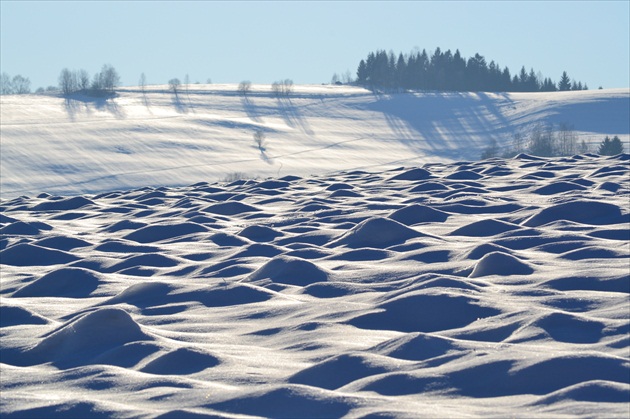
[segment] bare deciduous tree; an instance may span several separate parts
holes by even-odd
[[[265,139],[266,137],[264,131],[263,131],[259,129],[254,132],[254,140],[259,149],[262,151],[265,149]]]
[[[577,150],[577,139],[573,127],[565,123],[561,123],[559,126],[558,134],[557,138],[558,154],[564,156],[573,155]]]
[[[177,78],[173,78],[168,81],[169,87],[172,92],[177,96],[179,93],[179,91],[181,84],[180,80]]]
[[[21,76],[22,75],[18,75],[14,76],[12,81],[13,89],[15,94],[26,94],[30,93],[30,85],[31,83],[29,78]]]
[[[0,94],[4,95],[8,95],[13,94],[13,87],[12,83],[11,78],[6,72],[3,72],[1,76],[0,83]]]
[[[282,95],[287,96],[293,91],[293,81],[290,79],[285,79],[283,80],[274,82],[271,87],[272,87],[272,92],[278,96]]]
[[[251,82],[247,80],[243,80],[245,81],[240,82],[238,88],[238,92],[244,96],[248,94],[250,92],[251,88]]]
[[[59,87],[63,95],[67,96],[73,93],[77,90],[76,76],[75,73],[64,67],[61,71],[59,78]]]
[[[83,69],[79,70],[78,70],[76,74],[77,86],[80,91],[86,92],[89,88],[90,83],[90,79],[89,75],[87,71]]]
[[[141,73],[139,81],[139,85],[142,92],[144,93],[146,89],[146,77],[144,73]]]
[[[114,67],[108,64],[104,64],[102,68],[100,75],[102,89],[110,93],[113,93],[115,88],[120,84],[120,78],[117,72]]]

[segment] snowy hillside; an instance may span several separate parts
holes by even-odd
[[[618,135],[629,149],[630,91],[626,89],[544,93],[412,93],[376,95],[361,88],[341,86],[297,86],[289,97],[278,98],[272,94],[268,85],[255,85],[246,97],[237,94],[237,85],[192,85],[176,97],[163,86],[149,87],[144,95],[139,89],[123,88],[116,99],[106,100],[78,96],[70,100],[45,96],[1,96],[0,189],[3,198],[41,193],[66,194],[92,193],[152,185],[182,186],[201,181],[221,180],[239,173],[251,177],[303,176],[355,169],[377,170],[435,162],[476,160],[492,139],[507,147],[517,131],[527,132],[540,122],[573,125],[580,138],[595,146],[606,135]],[[267,137],[262,150],[254,143],[253,134],[262,129]]]

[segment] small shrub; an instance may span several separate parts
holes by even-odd
[[[222,181],[228,183],[234,182],[238,180],[247,179],[251,177],[242,172],[232,172],[230,173],[229,173],[224,177]]]

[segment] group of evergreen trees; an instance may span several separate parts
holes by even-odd
[[[614,136],[611,140],[607,135],[599,145],[597,153],[601,155],[609,155],[611,156],[623,153],[624,148],[622,143],[618,136]]]
[[[405,55],[401,53],[396,57],[392,50],[388,53],[383,50],[368,53],[367,59],[360,61],[357,71],[357,84],[375,88],[452,91],[525,92],[549,91],[588,90],[586,84],[572,80],[565,71],[557,84],[549,78],[544,78],[532,69],[528,73],[523,65],[518,75],[512,76],[509,69],[494,62],[487,63],[484,57],[477,53],[473,57],[465,59],[457,49],[454,54],[449,50],[444,52],[438,47],[430,57],[425,50]]]

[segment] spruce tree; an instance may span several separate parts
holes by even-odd
[[[607,135],[600,145],[598,150],[598,154],[610,156],[620,154],[623,152],[623,146],[618,136],[614,136],[612,141]]]
[[[569,77],[568,76],[566,71],[564,71],[560,80],[558,84],[558,90],[561,91],[566,91],[571,90],[571,81]]]

